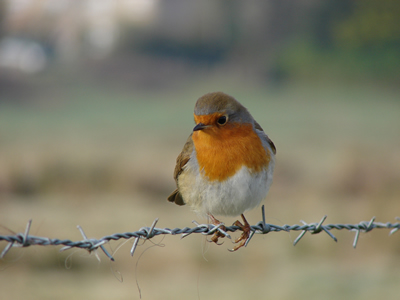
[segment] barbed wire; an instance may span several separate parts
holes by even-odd
[[[231,238],[228,232],[234,232],[242,229],[236,225],[222,227],[223,224],[218,225],[208,224],[200,224],[195,221],[192,222],[197,226],[189,229],[189,227],[172,229],[166,228],[163,229],[155,227],[158,221],[157,217],[150,227],[143,227],[134,232],[118,233],[106,236],[99,239],[88,239],[81,226],[77,226],[81,233],[84,239],[79,241],[53,239],[29,235],[32,220],[29,220],[24,233],[19,233],[12,235],[0,235],[0,241],[6,241],[8,243],[1,253],[0,258],[3,258],[12,247],[25,247],[38,245],[45,246],[53,246],[64,245],[59,251],[64,251],[73,248],[80,248],[91,252],[99,248],[103,251],[110,260],[115,261],[112,256],[103,245],[113,240],[127,239],[136,238],[130,252],[133,257],[136,248],[140,239],[147,240],[159,235],[182,235],[181,239],[193,233],[200,233],[204,235],[211,235],[218,231],[227,238]],[[292,231],[301,231],[298,237],[293,241],[294,247],[308,231],[312,234],[317,234],[323,232],[327,233],[337,243],[337,238],[331,233],[331,229],[342,230],[356,231],[353,247],[356,248],[360,233],[363,232],[368,232],[374,229],[391,229],[389,235],[391,235],[400,229],[400,223],[388,223],[375,222],[375,216],[369,221],[362,221],[357,224],[334,224],[322,225],[327,218],[326,214],[318,223],[308,223],[301,221],[304,225],[285,225],[281,226],[266,223],[264,205],[261,207],[262,213],[262,220],[255,225],[251,225],[251,234],[245,245],[246,247],[254,234],[266,234],[271,232]],[[399,217],[394,218],[400,222]]]

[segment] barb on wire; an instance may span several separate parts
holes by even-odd
[[[153,222],[153,223],[150,228],[144,227],[143,227],[139,230],[143,230],[148,234],[144,237],[141,238],[147,239],[151,239],[154,235],[153,231],[158,221],[158,218],[156,218]],[[138,244],[138,242],[140,237],[136,237],[132,247],[131,250],[131,256],[133,256],[136,248]]]
[[[212,235],[217,230],[223,234],[226,238],[231,238],[228,232],[234,232],[241,229],[237,226],[226,226],[224,231],[218,226],[211,224],[199,224],[195,221],[192,222],[197,226],[189,229],[189,227],[172,229],[166,228],[163,229],[155,227],[158,221],[157,217],[150,227],[143,227],[134,232],[118,233],[111,235],[105,236],[99,239],[88,239],[81,226],[77,226],[83,237],[83,240],[77,241],[54,239],[29,235],[32,220],[28,221],[25,232],[12,235],[0,235],[0,241],[6,241],[8,243],[0,254],[0,258],[3,258],[12,247],[25,247],[37,245],[45,246],[54,245],[52,246],[64,245],[59,251],[64,251],[73,248],[80,248],[92,252],[100,248],[110,260],[114,261],[112,255],[108,253],[103,245],[113,240],[128,239],[135,238],[131,251],[132,257],[138,244],[139,239],[147,240],[159,235],[164,235],[168,234],[175,235],[182,235],[181,239],[193,233],[200,233],[204,235]],[[374,229],[391,229],[389,235],[393,234],[400,229],[400,223],[385,223],[375,222],[375,216],[369,221],[362,221],[357,224],[333,224],[323,225],[327,217],[326,215],[317,223],[308,223],[301,221],[304,225],[286,225],[280,226],[266,223],[264,206],[262,206],[262,221],[256,224],[251,226],[251,234],[246,244],[246,246],[254,234],[266,234],[271,232],[292,231],[302,231],[292,244],[296,245],[306,233],[317,234],[323,232],[327,233],[337,243],[337,239],[331,232],[332,229],[355,231],[356,233],[353,245],[355,249],[361,232],[368,232]],[[398,222],[400,218],[395,217]]]

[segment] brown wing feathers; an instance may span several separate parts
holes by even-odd
[[[190,158],[190,156],[193,150],[193,144],[192,135],[190,135],[184,146],[182,151],[177,158],[176,162],[176,166],[174,172],[174,178],[176,182],[177,185],[178,182],[178,178],[184,167],[186,165]],[[177,189],[172,192],[172,194],[167,198],[169,202],[174,202],[178,205],[183,205],[185,204],[181,195],[178,189]]]

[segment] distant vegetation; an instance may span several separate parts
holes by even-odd
[[[80,68],[85,66],[79,62],[100,58],[96,63],[100,65],[118,59],[120,63],[113,66],[111,72],[118,73],[128,66],[134,72],[159,74],[162,67],[171,70],[187,68],[195,72],[199,69],[225,67],[233,72],[244,73],[265,82],[282,83],[290,79],[313,79],[342,80],[354,82],[368,80],[389,83],[397,86],[400,80],[400,2],[389,0],[372,0],[358,1],[354,0],[300,1],[204,1],[200,3],[175,0],[170,2],[154,2],[140,22],[119,3],[111,3],[109,9],[94,5],[71,5],[63,10],[47,9],[37,1],[32,1],[30,14],[9,17],[6,3],[0,4],[0,41],[12,37],[25,41],[34,41],[42,45],[42,51],[48,55],[49,66],[57,62]],[[144,56],[146,60],[133,68],[128,62]],[[0,64],[3,49],[0,45]],[[169,61],[167,66],[159,61]],[[108,22],[100,22],[102,18]]]

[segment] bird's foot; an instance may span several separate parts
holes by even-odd
[[[218,245],[222,245],[224,243],[218,243],[219,238],[222,238],[228,236],[230,239],[229,235],[224,234],[220,231],[226,232],[226,228],[223,224],[223,223],[216,219],[213,215],[209,214],[210,219],[212,224],[219,227],[218,228],[221,230],[216,230],[210,240],[216,244]]]
[[[224,243],[222,242],[223,243],[218,243],[218,239],[221,238],[225,237],[225,235],[221,233],[221,232],[217,230],[213,235],[210,240],[212,241],[210,242],[213,242],[218,245],[222,245]],[[220,225],[219,228],[224,231],[226,231],[226,227],[224,225]]]
[[[237,244],[233,249],[229,249],[229,251],[233,252],[236,251],[242,247],[246,245],[250,237],[251,229],[250,225],[249,224],[243,214],[241,216],[243,220],[244,224],[243,224],[238,220],[233,223],[233,225],[237,226],[243,231],[240,237],[236,239],[234,243]]]

